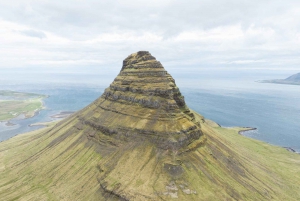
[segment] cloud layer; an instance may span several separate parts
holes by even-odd
[[[216,0],[191,0],[187,1],[175,0],[155,0],[151,1],[139,0],[100,1],[94,0],[67,0],[61,1],[51,0],[15,0],[11,1],[0,2],[0,67],[18,67],[37,66],[42,67],[65,66],[69,67],[76,66],[93,66],[117,68],[121,68],[121,61],[128,55],[139,50],[148,50],[166,66],[177,68],[185,66],[191,68],[257,68],[276,69],[281,68],[300,69],[300,1],[296,0],[283,1],[279,0],[255,0],[251,1],[241,0],[230,0],[226,1]]]

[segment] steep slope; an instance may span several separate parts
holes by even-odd
[[[153,57],[147,52],[139,52],[129,56],[123,63],[123,67],[119,75],[101,97],[85,108],[57,124],[44,129],[17,136],[0,144],[0,200],[170,200],[174,199],[181,200],[300,200],[300,155],[288,152],[284,149],[238,135],[239,128],[226,129],[220,127],[188,109],[173,79]]]

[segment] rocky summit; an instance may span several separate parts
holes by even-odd
[[[17,136],[0,143],[0,200],[56,200],[71,201],[75,200],[104,201],[148,201],[171,200],[190,201],[209,200],[279,200],[286,200],[293,201],[300,200],[300,155],[275,146],[242,136],[238,132],[246,128],[222,128],[216,123],[207,119],[188,108],[181,93],[171,76],[164,68],[149,52],[140,51],[127,57],[124,61],[120,73],[100,97],[88,106],[57,123],[53,123],[45,128]]]
[[[148,52],[142,50],[127,57],[123,62],[122,70],[119,74],[105,91],[102,96],[91,105],[89,112],[82,113],[79,118],[80,124],[101,132],[106,135],[120,140],[129,141],[133,140],[138,141],[148,140],[163,149],[179,149],[188,145],[195,140],[199,139],[202,134],[199,122],[196,121],[194,115],[185,104],[184,98],[177,87],[173,78],[155,58]],[[97,140],[101,140],[98,135],[89,135]]]

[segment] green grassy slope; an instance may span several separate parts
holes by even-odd
[[[33,132],[17,136],[7,141],[1,143],[0,148],[0,200],[96,200],[97,194],[99,187],[96,176],[98,172],[96,166],[101,157],[88,142],[84,143],[84,139],[81,143],[75,143],[80,141],[81,135],[73,135],[66,137],[60,135],[70,127],[65,125],[54,128],[52,126]],[[60,142],[55,143],[59,138],[65,138]]]
[[[201,124],[205,136],[204,140],[191,144],[185,151],[160,150],[149,141],[135,141],[125,142],[114,140],[98,132],[101,141],[96,142],[84,133],[86,129],[73,126],[78,123],[75,114],[53,126],[29,133],[20,135],[0,143],[0,200],[117,200],[121,199],[128,200],[172,200],[178,198],[177,200],[293,200],[300,200],[300,155],[289,152],[282,148],[274,146],[252,139],[247,138],[238,134],[239,128],[222,128],[208,121]],[[200,121],[201,116],[196,116]]]

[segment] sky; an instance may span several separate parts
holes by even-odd
[[[121,69],[122,60],[132,53],[141,50],[148,51],[154,56],[166,67],[177,69],[245,69],[300,70],[300,0],[294,0],[167,0],[58,0],[0,0],[0,68],[43,68],[47,69],[56,68],[80,68]]]

